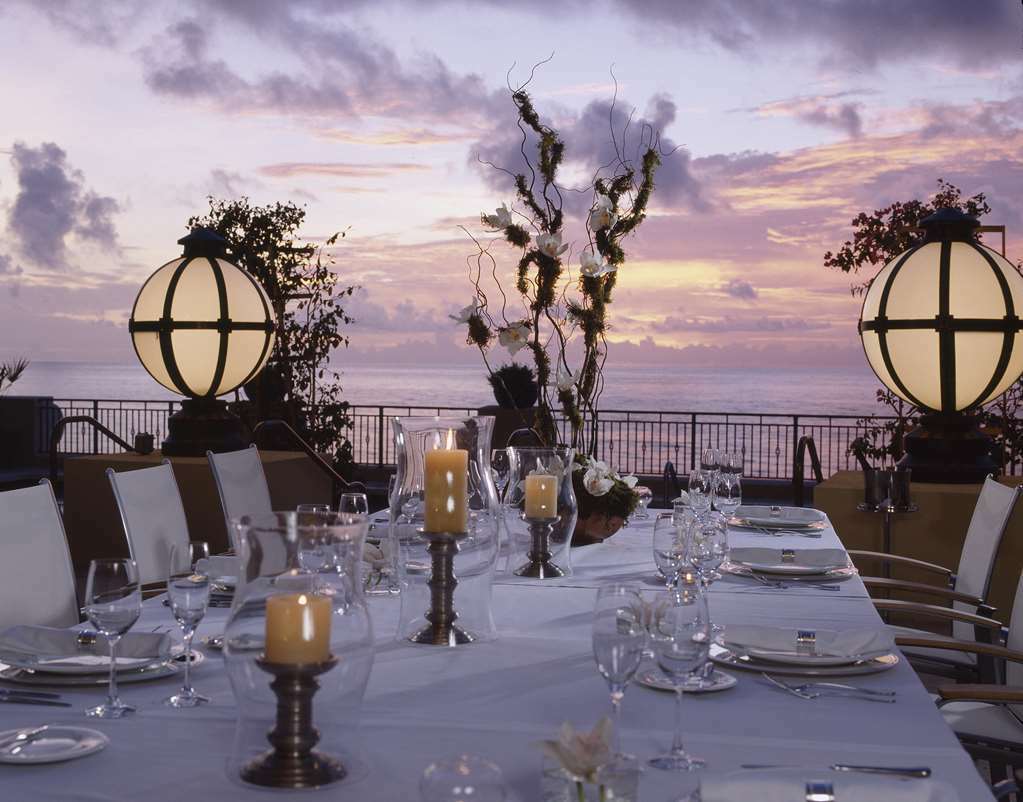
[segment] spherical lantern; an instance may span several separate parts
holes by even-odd
[[[274,318],[267,294],[250,274],[225,259],[226,241],[212,230],[197,228],[178,242],[184,246],[183,256],[165,264],[149,277],[138,294],[128,326],[137,356],[148,373],[165,388],[188,397],[181,410],[170,419],[170,435],[163,445],[164,453],[174,455],[202,455],[207,450],[221,451],[244,446],[240,421],[215,399],[250,381],[264,367],[271,354],[274,341]]]
[[[1023,307],[1023,278],[1006,258],[976,240],[977,220],[954,209],[942,209],[920,222],[925,234],[921,242],[888,263],[874,279],[864,299],[859,327],[866,358],[879,379],[898,396],[924,411],[921,428],[907,436],[905,465],[914,469],[913,479],[927,481],[979,481],[996,467],[990,456],[990,441],[979,433],[972,418],[961,414],[999,397],[1023,372],[1023,325],[1018,314]]]

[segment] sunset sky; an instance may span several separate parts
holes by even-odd
[[[0,0],[0,358],[21,355],[37,360],[133,361],[126,323],[136,291],[154,268],[177,255],[187,217],[206,210],[206,196],[296,201],[309,210],[304,236],[314,241],[347,228],[336,258],[345,282],[362,285],[352,304],[351,348],[337,362],[479,360],[449,317],[471,298],[464,259],[474,250],[459,224],[482,236],[479,214],[513,198],[499,173],[477,164],[478,153],[514,170],[514,112],[505,81],[523,82],[533,64],[554,53],[530,86],[541,113],[566,136],[570,185],[606,153],[612,65],[618,81],[618,123],[630,109],[659,130],[665,147],[680,146],[662,167],[649,218],[627,246],[611,317],[612,360],[702,365],[722,359],[733,365],[864,364],[854,327],[860,303],[849,293],[850,277],[823,269],[822,254],[841,245],[857,212],[932,193],[939,177],[988,196],[993,211],[987,222],[1008,226],[1009,259],[1023,258],[1023,13],[1019,0],[691,0],[521,0],[517,2],[400,0],[229,0],[176,3]],[[495,250],[509,274],[517,256],[500,245]],[[584,239],[577,222],[570,223],[566,240]]]

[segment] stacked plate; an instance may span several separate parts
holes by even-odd
[[[81,631],[31,626],[16,626],[0,633],[0,680],[34,685],[102,685],[108,682],[110,664],[109,647],[104,636]],[[116,666],[119,682],[138,682],[176,674],[181,668],[181,649],[173,649],[169,635],[150,633],[128,633],[118,642]],[[193,666],[203,659],[201,652],[193,651]]]
[[[856,571],[844,550],[839,548],[793,548],[737,547],[729,550],[728,560],[721,566],[720,571],[737,575],[755,575],[782,577],[787,581],[800,581],[821,582],[842,580],[854,575]]]
[[[818,530],[827,527],[827,519],[824,513],[817,509],[796,507],[742,505],[737,508],[733,516],[728,522],[731,526],[748,528],[763,529]]]
[[[720,665],[785,675],[818,676],[864,674],[887,670],[899,662],[892,635],[884,628],[849,629],[837,631],[742,625],[732,625],[726,628],[721,645],[712,647],[711,659]]]

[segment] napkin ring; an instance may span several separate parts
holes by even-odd
[[[797,630],[796,637],[796,652],[802,654],[812,654],[816,653],[816,632],[812,630]]]
[[[783,563],[794,563],[795,561],[796,553],[794,549],[781,549],[781,559]]]

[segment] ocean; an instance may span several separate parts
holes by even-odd
[[[644,367],[613,367],[605,370],[606,388],[599,405],[603,409],[731,413],[772,413],[810,415],[841,414],[860,415],[885,413],[875,402],[874,393],[880,384],[868,368],[776,368]],[[419,365],[346,366],[342,375],[346,400],[355,405],[440,406],[473,407],[494,403],[483,368],[466,366],[427,366]],[[156,383],[138,364],[47,362],[33,362],[9,392],[18,395],[47,395],[59,399],[165,400],[179,398]]]

